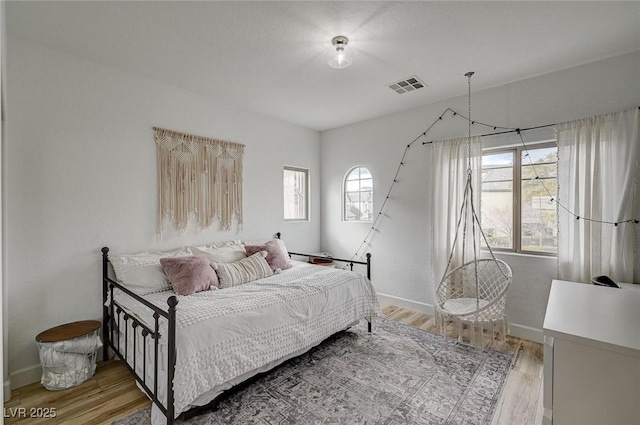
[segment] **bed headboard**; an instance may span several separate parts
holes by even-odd
[[[354,264],[366,265],[367,272],[366,275],[369,280],[371,280],[371,253],[366,253],[366,261],[358,261],[351,259],[347,260],[333,257],[329,257],[334,261],[345,263],[350,267],[350,270],[354,270],[353,269]],[[326,256],[321,256],[312,254],[300,253],[289,251],[289,256],[293,255],[302,256],[310,258],[326,258]],[[276,237],[281,240],[281,232],[276,232]]]

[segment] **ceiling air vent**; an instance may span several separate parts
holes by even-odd
[[[417,76],[412,76],[405,79],[392,83],[385,85],[397,93],[400,94],[420,89],[426,86],[426,84],[420,80]]]

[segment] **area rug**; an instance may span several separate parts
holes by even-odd
[[[375,319],[372,333],[368,334],[364,322],[332,337],[300,357],[290,360],[245,388],[222,400],[219,410],[176,423],[195,425],[296,424],[412,424],[489,424],[508,373],[513,355],[470,347],[429,332],[384,319]],[[147,425],[151,424],[149,407],[113,423],[119,425]]]

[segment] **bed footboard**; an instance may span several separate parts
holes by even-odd
[[[102,334],[104,343],[103,352],[103,360],[109,359],[109,348],[121,359],[153,402],[167,418],[167,425],[173,425],[175,416],[173,380],[175,375],[176,347],[175,341],[176,331],[176,307],[178,300],[174,295],[167,300],[168,307],[166,311],[154,305],[138,295],[132,292],[108,276],[109,248],[103,246],[102,251],[103,271],[103,321]],[[153,328],[146,325],[125,310],[114,298],[114,289],[118,289],[122,295],[132,299],[153,311]],[[166,402],[162,401],[158,388],[160,364],[159,353],[160,341],[163,337],[167,340],[166,395]],[[160,328],[160,322],[161,318],[167,321],[167,335],[161,335]],[[139,359],[138,346],[142,345],[142,359]],[[152,347],[153,353],[147,353],[148,341]],[[147,375],[150,371],[153,383],[148,382]],[[147,356],[152,357],[149,362]]]
[[[367,279],[371,280],[371,253],[366,253],[366,262],[362,261],[357,261],[350,259],[351,260],[329,257],[334,261],[345,263],[349,266],[351,271],[353,271],[354,264],[366,265],[366,275]],[[327,257],[310,254],[303,253],[289,252],[289,256],[293,255],[306,257],[310,259],[313,258],[327,258]],[[366,317],[368,324],[368,332],[371,333],[372,329],[372,317]],[[278,239],[282,238],[281,237],[281,233],[279,232],[275,234]]]

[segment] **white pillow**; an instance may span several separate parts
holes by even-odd
[[[171,289],[170,283],[160,264],[160,259],[166,257],[174,257],[191,256],[192,252],[187,246],[186,247],[166,252],[157,251],[134,254],[121,254],[109,255],[109,259],[113,267],[117,280],[129,289],[139,295],[144,295],[156,292],[161,292]]]
[[[273,275],[273,272],[266,260],[267,251],[259,251],[252,255],[241,260],[231,263],[212,263],[212,267],[215,269],[220,283],[219,286],[220,289],[236,286]]]
[[[288,251],[283,240],[279,238],[275,238],[277,239],[273,239],[277,242],[284,254],[287,259],[290,259],[290,256]]]
[[[190,247],[194,255],[206,255],[211,263],[230,263],[241,260],[247,257],[244,246],[240,242],[233,241],[234,243],[229,243],[225,245],[218,245],[220,244],[198,246]]]

